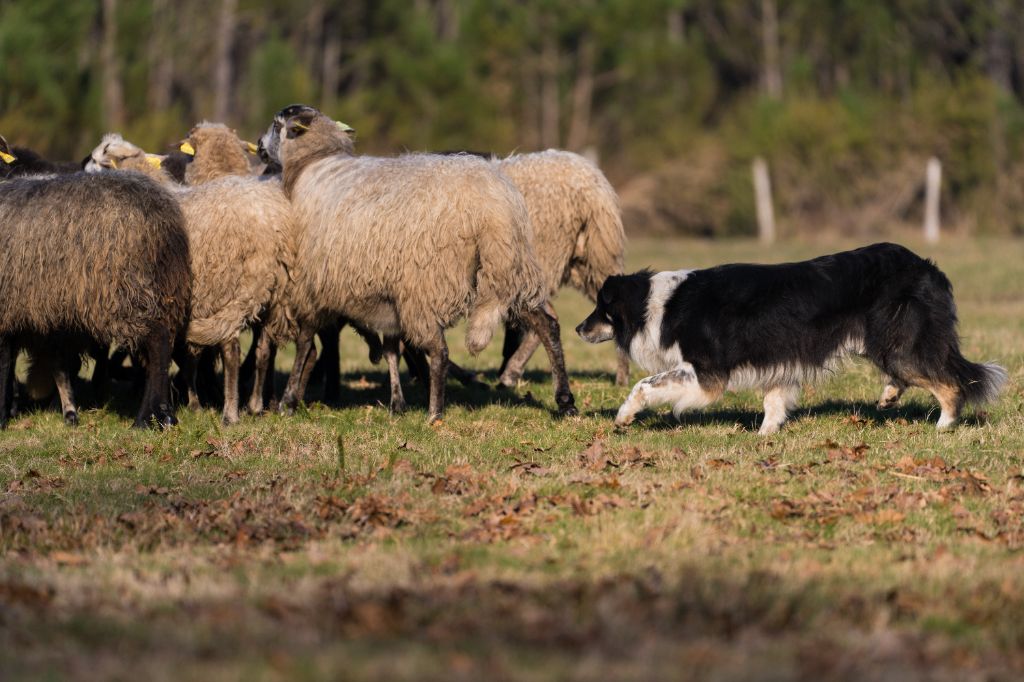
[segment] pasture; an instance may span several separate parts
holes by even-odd
[[[792,421],[776,437],[759,438],[760,396],[742,392],[678,423],[665,411],[645,414],[627,431],[614,431],[611,418],[629,390],[612,386],[613,347],[587,346],[572,331],[591,306],[568,289],[556,300],[579,417],[557,421],[543,352],[537,353],[522,385],[514,392],[449,385],[449,407],[441,426],[426,426],[424,387],[408,387],[409,413],[390,418],[385,367],[369,365],[364,344],[348,330],[343,337],[342,404],[324,407],[314,399],[295,416],[244,417],[238,426],[221,428],[218,409],[178,413],[182,424],[170,432],[136,432],[116,409],[83,410],[79,429],[66,428],[57,410],[25,413],[0,434],[0,673],[4,679],[528,679],[1011,679],[1024,670],[1024,241],[950,239],[934,249],[906,240],[917,253],[935,258],[954,284],[966,357],[999,360],[1012,377],[1002,399],[951,433],[936,433],[937,405],[930,396],[912,389],[899,408],[880,414],[874,406],[883,383],[864,362],[806,392]],[[856,245],[851,243],[787,244],[764,250],[755,243],[645,239],[629,243],[628,269],[697,267],[735,260],[790,261]],[[454,359],[495,379],[500,338],[476,359],[465,355],[461,327],[448,335]]]

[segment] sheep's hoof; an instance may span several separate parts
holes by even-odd
[[[899,402],[899,398],[893,398],[880,400],[877,404],[877,409],[882,410],[888,410],[896,407]]]
[[[71,426],[73,427],[78,426],[79,422],[78,413],[72,410],[67,411],[69,412],[64,413],[64,422],[67,426]]]
[[[258,417],[264,415],[264,411],[262,405],[251,405],[247,406],[246,410],[249,415]]]
[[[579,412],[575,405],[568,405],[570,406],[563,407],[559,409],[559,415],[562,417],[569,417],[578,416]]]
[[[222,420],[223,425],[230,426],[239,423],[239,418],[237,414],[233,415],[223,415]]]

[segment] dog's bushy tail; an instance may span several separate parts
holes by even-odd
[[[1008,380],[1008,374],[1006,369],[996,363],[972,363],[957,352],[951,362],[951,369],[960,390],[966,402],[977,405],[991,401],[996,399]]]

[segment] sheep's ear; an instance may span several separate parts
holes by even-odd
[[[356,130],[349,125],[339,121],[336,121],[336,126],[343,132],[353,136],[354,137]]]
[[[0,160],[7,164],[13,163],[16,159],[14,155],[10,153],[11,151],[6,139],[2,136],[0,136]]]
[[[289,118],[286,123],[287,137],[289,140],[302,135],[308,131],[316,115],[316,112],[303,112]]]

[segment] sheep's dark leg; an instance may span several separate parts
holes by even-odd
[[[12,345],[8,338],[0,337],[0,429],[6,428],[12,412],[14,395],[13,396],[14,373],[14,355]]]
[[[69,426],[78,426],[78,412],[74,402],[74,397],[70,374],[68,370],[68,363],[64,353],[59,353],[55,361],[52,373],[60,399],[64,422]]]
[[[110,347],[98,342],[91,342],[90,353],[94,360],[92,377],[90,381],[93,391],[95,403],[101,405],[106,402],[110,391]]]
[[[430,366],[425,353],[407,342],[402,342],[402,357],[405,359],[410,375],[424,385],[429,386],[430,380]]]
[[[509,362],[516,350],[520,348],[524,339],[524,332],[521,326],[511,321],[505,322],[505,335],[503,340],[502,355],[502,362],[499,368],[499,375],[504,374]]]
[[[268,370],[272,343],[268,334],[262,334],[258,337],[250,355],[254,357],[253,383],[247,408],[250,414],[257,415],[263,413],[264,401],[264,385],[268,378]]]
[[[266,379],[264,383],[263,394],[265,408],[271,411],[276,411],[279,403],[279,397],[277,392],[276,373],[276,363],[277,345],[270,341],[270,348],[269,357],[267,363],[268,367]]]
[[[615,381],[615,385],[622,387],[629,385],[630,365],[630,357],[627,351],[621,348],[617,348],[617,365]]]
[[[389,413],[394,414],[400,414],[405,411],[406,405],[399,376],[400,350],[400,338],[393,336],[385,336],[383,342],[383,353],[388,366],[390,385],[390,396]]]
[[[555,398],[559,413],[568,416],[578,414],[569,385],[565,364],[564,355],[560,339],[560,328],[557,317],[549,304],[545,303],[543,307],[530,311],[524,315],[524,321],[532,332],[536,333],[544,345],[548,356],[555,388]]]
[[[340,396],[340,334],[343,324],[334,323],[321,328],[318,333],[322,344],[321,356],[314,371],[318,372],[317,377],[322,371],[324,384],[323,395],[323,402],[328,403],[336,403]]]
[[[202,348],[198,361],[198,373],[196,386],[200,400],[206,404],[219,404],[224,399],[222,385],[216,374],[216,360],[219,349],[211,346]]]
[[[523,374],[527,363],[541,343],[541,339],[536,332],[531,329],[522,336],[522,342],[513,354],[506,361],[499,380],[500,384],[507,387],[515,387]]]
[[[293,413],[299,402],[303,398],[304,380],[308,380],[308,370],[315,361],[316,352],[313,340],[315,330],[312,326],[304,325],[300,328],[296,344],[296,352],[295,361],[279,408],[282,413]]]
[[[239,381],[241,386],[247,386],[253,384],[256,380],[255,376],[259,360],[258,353],[259,344],[265,335],[262,324],[256,323],[251,327],[252,337],[252,342],[239,368]]]
[[[146,340],[146,384],[140,411],[135,422],[135,427],[145,427],[153,425],[163,428],[175,425],[177,421],[170,407],[169,400],[169,381],[168,372],[171,359],[171,333],[165,330],[152,332]]]
[[[428,423],[437,423],[442,421],[445,404],[445,391],[449,361],[447,344],[442,330],[438,329],[438,335],[431,346],[426,349],[429,356],[430,368],[429,403]]]
[[[221,344],[224,384],[224,404],[222,418],[224,424],[229,425],[237,423],[239,419],[239,391],[238,380],[240,361],[240,340],[236,337]]]
[[[201,410],[201,402],[199,398],[197,386],[198,380],[198,367],[201,349],[190,347],[185,352],[183,372],[187,383],[188,409],[192,411],[197,411]]]
[[[381,360],[385,351],[380,338],[377,333],[352,323],[353,329],[361,336],[368,346],[368,359],[373,364],[378,364]]]

